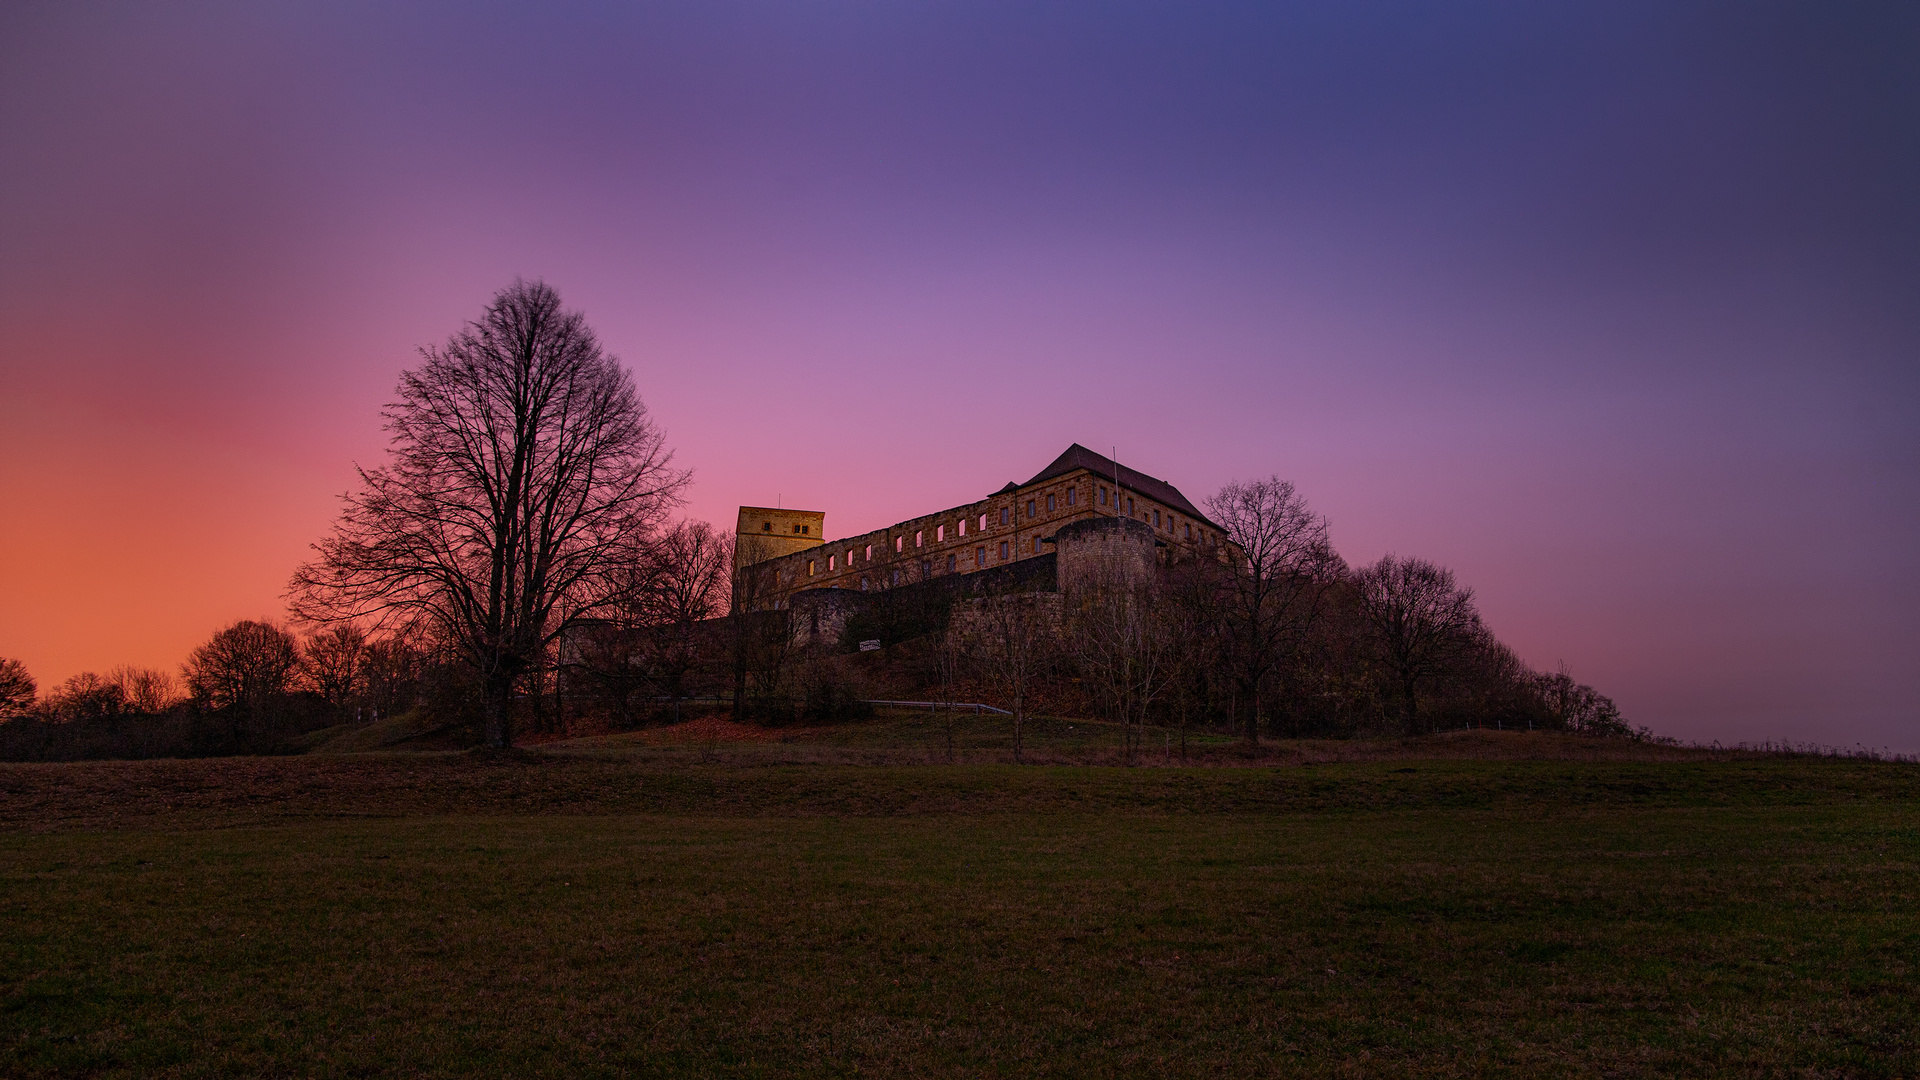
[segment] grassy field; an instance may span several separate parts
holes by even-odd
[[[1443,1075],[1915,1076],[1920,1068],[1920,767],[1893,763],[1754,756],[1600,760],[1580,744],[1487,736],[1376,748],[1378,760],[1199,769],[813,763],[766,758],[778,741],[713,749],[598,741],[543,753],[379,755],[0,767],[0,1075],[1014,1076]]]

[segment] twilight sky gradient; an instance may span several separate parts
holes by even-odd
[[[0,655],[22,657],[45,688],[82,669],[173,665],[232,618],[284,615],[278,594],[363,464],[384,452],[377,412],[418,345],[441,341],[517,275],[549,280],[625,361],[696,483],[688,513],[728,526],[740,502],[821,508],[838,536],[980,497],[1080,440],[1202,498],[1228,479],[1275,473],[1295,481],[1356,565],[1391,550],[1454,566],[1501,637],[1541,668],[1563,660],[1657,732],[1706,741],[1782,738],[1920,750],[1920,12],[1914,3],[1206,4],[987,2],[588,4],[91,4],[63,1],[0,8]]]

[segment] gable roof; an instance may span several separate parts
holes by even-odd
[[[1219,529],[1176,488],[1167,482],[1115,463],[1112,459],[1074,443],[1049,465],[1020,487],[1027,487],[1084,468],[1099,476],[1112,479],[1117,475],[1120,486],[1128,488]]]

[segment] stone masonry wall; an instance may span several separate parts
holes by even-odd
[[[1138,520],[1121,517],[1091,519],[1074,522],[1059,529],[1055,535],[1059,588],[1062,593],[1072,594],[1091,584],[1134,586],[1144,585],[1153,578],[1160,563],[1156,547],[1165,542],[1156,540],[1152,527]]]
[[[1125,487],[1115,491],[1112,481],[1083,468],[1053,479],[856,536],[836,540],[759,563],[750,571],[771,576],[766,594],[779,599],[804,589],[876,589],[954,574],[969,574],[1052,553],[1046,541],[1064,526],[1081,521],[1129,518],[1149,531],[1156,541],[1173,549],[1208,550],[1219,542],[1217,529]]]

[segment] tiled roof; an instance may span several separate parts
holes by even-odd
[[[1111,479],[1117,475],[1120,486],[1128,488],[1219,529],[1176,488],[1167,482],[1136,471],[1075,443],[1021,487],[1030,486],[1084,467],[1099,476]]]

